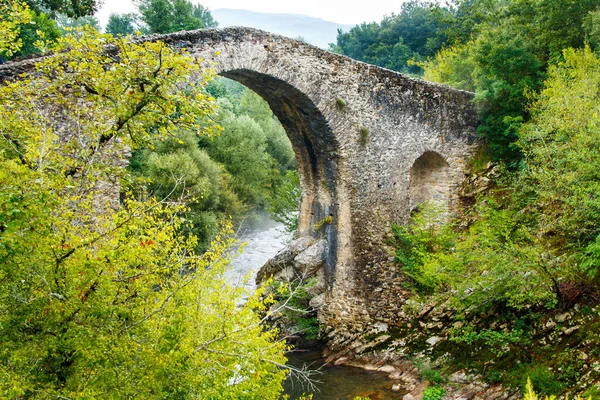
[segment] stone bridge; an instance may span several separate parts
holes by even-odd
[[[477,144],[475,133],[476,117],[471,101],[474,94],[410,78],[392,71],[349,59],[298,41],[248,28],[228,28],[220,30],[202,30],[145,37],[141,40],[161,40],[177,48],[185,48],[209,67],[214,66],[218,74],[237,81],[252,89],[265,99],[286,130],[297,158],[302,190],[298,235],[326,239],[324,275],[327,288],[320,318],[328,327],[349,337],[377,322],[395,323],[406,295],[402,274],[395,270],[385,243],[392,222],[406,223],[412,209],[422,202],[432,200],[445,203],[452,209],[458,204],[457,188],[463,180],[466,163]],[[0,66],[0,81],[26,67],[26,62]]]

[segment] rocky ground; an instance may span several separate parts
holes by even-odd
[[[319,326],[317,321],[318,311],[326,300],[326,287],[324,283],[322,268],[327,250],[327,241],[310,238],[301,238],[293,241],[262,267],[257,276],[258,284],[273,276],[274,282],[287,283],[293,290],[292,301],[284,293],[273,307],[271,322],[280,328],[282,335],[298,346],[313,346],[317,337],[331,344],[324,354],[326,361],[335,365],[344,365],[385,372],[395,383],[390,384],[399,391],[406,392],[402,400],[422,400],[424,390],[430,385],[442,386],[446,391],[445,399],[467,400],[516,399],[521,398],[519,385],[508,387],[498,383],[507,381],[509,374],[539,374],[539,368],[534,367],[537,359],[551,359],[551,363],[545,363],[546,373],[571,383],[563,395],[593,391],[594,384],[600,390],[600,344],[597,336],[600,325],[600,306],[594,308],[575,305],[569,309],[543,315],[532,330],[532,349],[516,350],[509,346],[494,356],[487,354],[482,348],[453,342],[448,328],[455,324],[451,309],[445,305],[422,303],[408,299],[402,324],[391,327],[384,323],[375,323],[368,331],[360,332],[344,338],[328,337],[325,327]],[[495,315],[487,315],[468,323],[503,327],[501,319],[494,321]],[[560,354],[556,360],[549,354]],[[513,377],[513,383],[524,376]],[[313,334],[307,340],[307,331]],[[530,370],[524,367],[531,364]]]

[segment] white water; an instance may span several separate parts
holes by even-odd
[[[273,221],[269,221],[266,225],[259,229],[251,230],[241,233],[238,237],[241,242],[246,243],[242,253],[236,256],[230,264],[230,269],[224,274],[229,283],[238,287],[243,285],[246,290],[246,295],[241,300],[242,304],[246,300],[248,296],[256,290],[255,279],[257,273],[264,263],[277,254],[291,239],[291,234],[287,232],[282,224]],[[248,278],[245,283],[245,278]]]

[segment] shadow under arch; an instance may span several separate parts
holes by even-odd
[[[327,238],[330,250],[336,248],[336,189],[337,173],[335,160],[337,145],[328,121],[310,98],[292,85],[278,78],[248,69],[236,69],[218,72],[222,76],[237,81],[260,95],[267,103],[284,128],[292,145],[297,160],[302,196],[300,207],[298,236],[319,236]],[[320,232],[311,228],[315,223],[331,215],[332,223]],[[336,255],[330,253],[328,259],[333,261]]]

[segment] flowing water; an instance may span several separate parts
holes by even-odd
[[[285,394],[289,395],[291,399],[296,399],[304,393],[313,393],[313,400],[351,400],[358,396],[368,397],[373,400],[402,399],[402,394],[391,392],[391,387],[394,382],[388,379],[386,374],[368,371],[357,368],[338,366],[324,366],[320,350],[315,349],[306,351],[296,351],[288,353],[288,365],[298,368],[306,366],[311,370],[319,371],[314,376],[314,386],[310,388],[295,379],[288,379],[284,384]],[[257,272],[264,263],[282,249],[291,239],[291,235],[284,231],[283,225],[270,221],[259,229],[243,231],[238,236],[241,241],[246,242],[243,252],[232,260],[231,267],[226,276],[230,283],[237,285],[244,285],[247,293],[252,293],[256,288],[254,278]],[[246,297],[240,299],[240,303],[245,302]]]
[[[287,233],[282,224],[267,219],[259,228],[244,230],[238,234],[238,239],[246,245],[243,248],[243,252],[233,259],[231,263],[231,267],[225,274],[228,281],[232,284],[237,286],[244,285],[247,293],[252,293],[256,289],[255,278],[256,274],[262,265],[284,248],[291,239],[291,234]],[[247,296],[240,300],[243,304]]]

